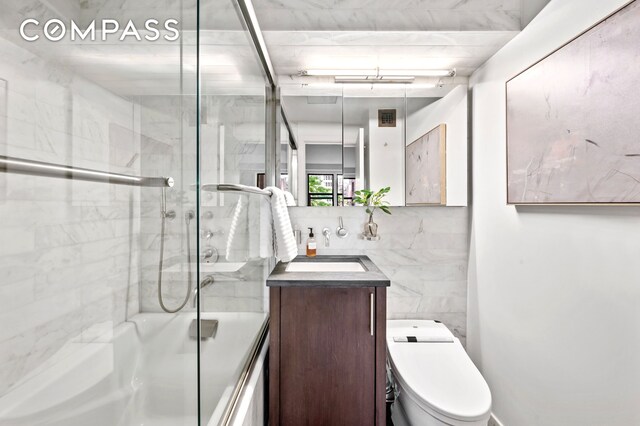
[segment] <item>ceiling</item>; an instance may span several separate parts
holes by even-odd
[[[548,0],[319,0],[311,1],[289,0],[252,0],[276,72],[285,84],[288,77],[306,69],[372,69],[378,68],[405,69],[456,69],[458,76],[467,77],[510,40],[545,6]],[[287,80],[294,82],[299,81],[294,77]]]
[[[414,69],[457,68],[458,76],[442,84],[464,83],[469,75],[517,34],[549,0],[252,0],[280,84],[299,85],[310,80],[296,75],[302,69],[393,68]],[[45,66],[61,65],[122,96],[191,93],[195,91],[196,37],[196,0],[3,0],[3,11],[0,15],[0,37],[28,49],[36,57],[45,59]],[[202,84],[205,94],[259,94],[263,89],[264,79],[247,35],[242,31],[238,14],[231,0],[200,0],[201,10],[200,28]],[[27,43],[19,39],[17,26],[26,17],[34,17],[43,21],[54,18],[86,24],[94,19],[113,18],[125,23],[130,19],[143,28],[143,21],[151,17],[161,20],[179,18],[183,25],[182,64],[179,43],[125,41],[95,42],[63,41],[52,43],[45,40]],[[317,78],[313,81],[331,81],[326,78]],[[180,86],[180,71],[184,80]]]

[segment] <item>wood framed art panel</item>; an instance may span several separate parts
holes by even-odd
[[[437,205],[446,205],[446,124],[440,124],[405,147],[405,205],[410,206]]]
[[[640,96],[635,95],[634,89],[640,85],[640,73],[629,71],[640,69],[640,2],[633,0],[506,82],[507,205],[640,205],[640,119]]]

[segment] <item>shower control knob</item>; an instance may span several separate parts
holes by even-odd
[[[211,248],[206,248],[202,250],[201,259],[206,263],[213,263],[217,262],[219,257],[218,252],[215,248],[209,247]]]
[[[214,235],[214,233],[209,229],[204,229],[201,234],[203,239],[210,240]]]

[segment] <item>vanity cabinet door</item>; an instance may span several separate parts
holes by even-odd
[[[376,419],[376,387],[375,288],[319,288],[287,287],[280,289],[279,346],[279,422],[280,426],[325,425],[373,426]]]

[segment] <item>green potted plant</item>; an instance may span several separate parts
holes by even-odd
[[[354,196],[354,203],[366,206],[366,211],[369,215],[369,219],[364,228],[364,234],[365,238],[374,239],[378,239],[378,225],[373,220],[373,215],[377,208],[387,214],[391,214],[389,203],[382,200],[390,191],[390,187],[384,187],[376,192],[366,189],[355,191]]]

